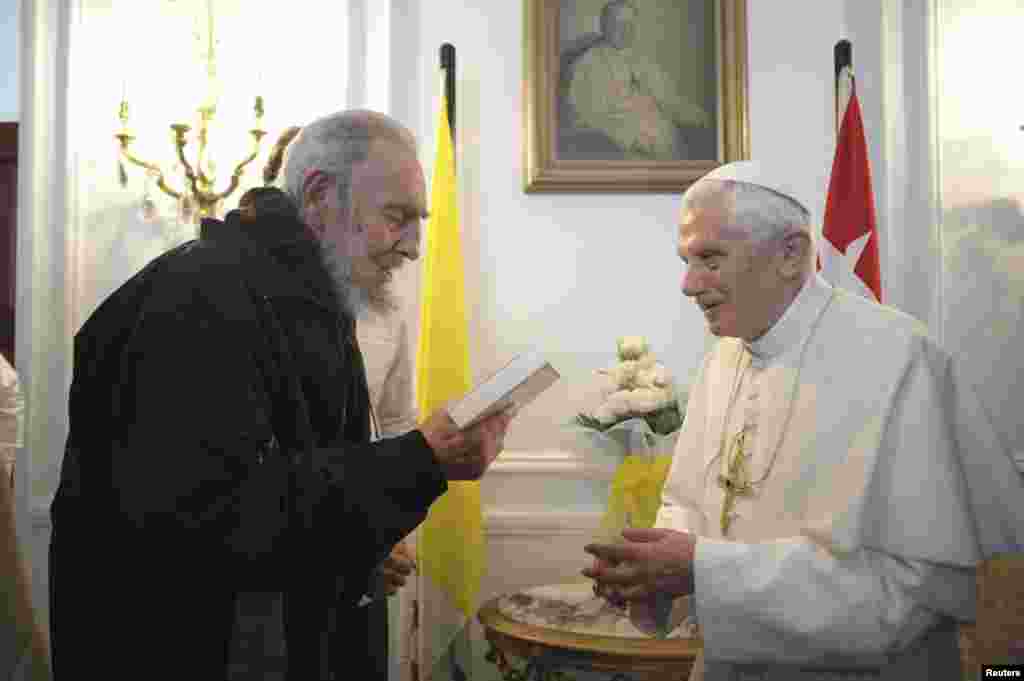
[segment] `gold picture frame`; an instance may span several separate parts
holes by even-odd
[[[746,0],[525,0],[524,137],[524,192],[639,192],[680,193],[703,174],[724,163],[749,158]],[[683,15],[700,19],[673,30],[665,20]],[[637,35],[644,26],[652,34],[664,32],[665,37]],[[621,62],[625,53],[632,62]]]

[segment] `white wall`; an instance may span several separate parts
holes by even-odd
[[[523,194],[522,150],[523,3],[449,0],[431,3],[429,12],[422,12],[414,63],[408,65],[410,81],[417,87],[419,107],[408,121],[419,135],[428,173],[431,169],[439,92],[438,48],[450,41],[457,49],[457,138],[460,188],[474,372],[489,371],[519,349],[532,344],[544,350],[564,378],[519,416],[506,443],[509,450],[549,450],[561,443],[561,424],[570,420],[583,403],[594,370],[613,362],[616,337],[627,334],[644,334],[677,375],[687,379],[702,354],[705,333],[700,315],[682,299],[679,288],[682,270],[674,252],[677,197],[668,195],[623,195]]]
[[[18,60],[19,38],[18,24],[19,0],[0,0],[0,121],[17,121],[19,117],[18,76]]]

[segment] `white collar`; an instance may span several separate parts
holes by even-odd
[[[754,362],[761,364],[772,360],[788,350],[797,346],[806,335],[825,306],[833,289],[818,273],[807,278],[798,294],[775,323],[758,339],[752,342],[742,341]]]

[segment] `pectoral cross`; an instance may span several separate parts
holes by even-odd
[[[721,529],[723,537],[727,535],[730,526],[735,516],[734,511],[737,496],[752,496],[754,489],[746,465],[745,443],[747,428],[745,427],[734,437],[727,461],[727,475],[718,475],[718,483],[725,493],[720,519]]]

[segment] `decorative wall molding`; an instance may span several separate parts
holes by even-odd
[[[542,475],[549,478],[554,477],[566,479],[612,480],[615,470],[614,466],[575,453],[558,450],[550,450],[530,451],[504,451],[492,466],[487,475]]]
[[[614,462],[597,457],[590,457],[560,450],[515,450],[502,453],[481,482],[481,497],[485,509],[563,511],[561,510],[592,511],[605,505],[608,486],[614,475]]]
[[[488,537],[529,537],[580,536],[592,534],[599,526],[602,514],[596,511],[557,511],[535,510],[499,510],[488,511],[485,516],[485,531]]]
[[[502,476],[542,476],[546,479],[611,481],[615,468],[570,452],[549,450],[545,451],[511,451],[502,453],[486,475],[491,478]],[[488,533],[496,536],[549,533],[555,535],[576,534],[593,528],[599,514],[593,511],[508,510],[506,504],[486,513],[485,522]],[[52,497],[32,505],[31,524],[33,530],[48,529],[50,525],[49,511]]]
[[[595,511],[504,510],[499,507],[485,513],[485,527],[489,536],[531,536],[541,534],[564,536],[584,533],[597,527],[601,514]],[[592,462],[573,454],[559,451],[541,452],[518,451],[503,453],[487,475],[534,475],[555,476],[567,479],[584,479],[611,480],[614,469]],[[51,499],[43,503],[34,505],[31,511],[31,526],[34,531],[50,528],[49,510]],[[1013,453],[1018,469],[1024,477],[1024,450]]]

